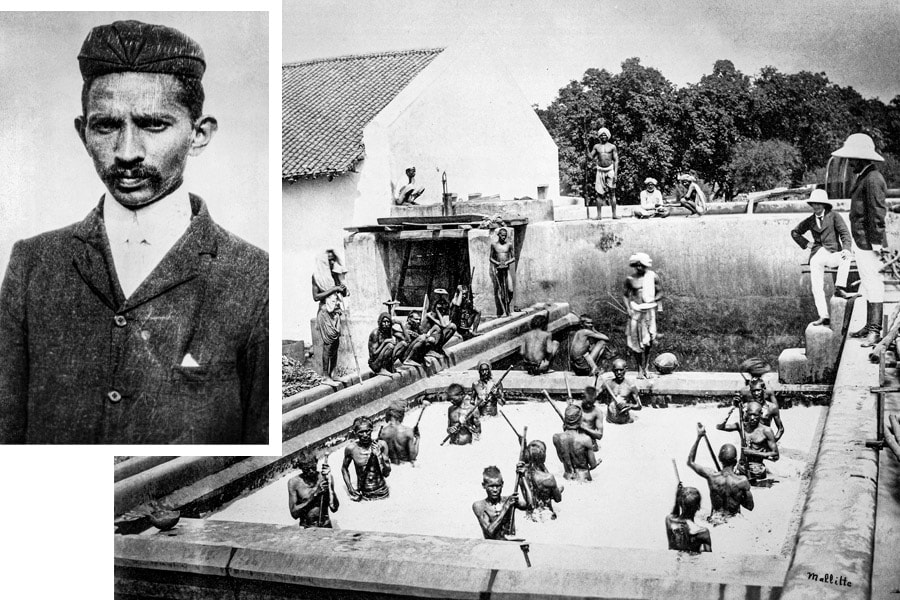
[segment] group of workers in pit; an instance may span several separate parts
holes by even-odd
[[[754,503],[751,487],[769,485],[765,462],[779,459],[778,440],[785,434],[777,401],[761,377],[771,368],[760,359],[753,358],[743,362],[740,368],[751,376],[746,385],[735,397],[731,410],[715,428],[740,434],[740,454],[734,444],[724,444],[713,458],[716,469],[697,464],[697,449],[707,433],[700,423],[686,464],[708,482],[711,507],[710,521],[716,525],[745,509],[753,511]],[[562,420],[562,430],[551,437],[566,480],[591,482],[591,473],[601,462],[596,453],[603,431],[603,422],[618,424],[634,423],[633,412],[644,408],[636,386],[626,375],[626,361],[617,358],[612,364],[612,373],[595,377],[601,388],[587,386],[580,401],[570,399],[562,411],[548,395],[544,396]],[[537,521],[557,518],[554,503],[561,502],[564,488],[546,466],[547,446],[542,440],[527,440],[517,432],[521,446],[513,494],[502,496],[503,477],[496,465],[484,468],[481,481],[486,495],[471,506],[486,539],[515,539],[515,509],[525,511],[527,518]],[[373,420],[364,416],[354,419],[351,440],[345,448],[341,472],[348,494],[353,501],[374,500],[389,497],[387,481],[392,465],[416,462],[420,440],[418,422],[412,427],[403,424],[407,403],[395,400],[388,408],[386,422],[374,436]],[[506,401],[502,379],[495,380],[489,363],[478,365],[478,380],[467,390],[456,382],[448,387],[447,435],[442,444],[463,445],[479,440],[482,417],[505,417],[501,407]],[[331,527],[329,513],[337,511],[339,505],[326,455],[320,469],[312,455],[305,455],[294,463],[301,472],[289,481],[289,509],[301,527]],[[699,490],[678,484],[673,510],[664,520],[670,549],[691,552],[712,551],[709,530],[693,521],[702,501]],[[731,417],[736,410],[740,417],[733,423]],[[355,485],[350,466],[355,472]]]

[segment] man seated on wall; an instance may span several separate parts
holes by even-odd
[[[441,287],[434,290],[430,309],[426,312],[425,322],[428,329],[427,334],[433,341],[433,347],[429,349],[428,354],[435,357],[446,356],[444,347],[457,332],[457,327],[450,319],[450,308],[448,292]]]
[[[369,359],[367,364],[374,374],[390,376],[394,371],[394,362],[397,358],[397,339],[394,332],[392,319],[388,313],[384,312],[379,315],[377,327],[371,332],[368,341]]]
[[[524,335],[520,347],[520,353],[527,371],[530,375],[537,375],[551,372],[550,365],[559,348],[559,342],[553,340],[551,335],[546,329],[548,322],[546,314],[537,314],[531,320],[531,330]]]
[[[596,331],[592,319],[586,315],[581,316],[581,327],[572,337],[569,349],[569,355],[574,375],[585,376],[596,375],[599,371],[599,363],[601,358],[607,354],[609,337]]]

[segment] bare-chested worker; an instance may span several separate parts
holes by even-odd
[[[635,384],[626,378],[626,361],[620,358],[613,362],[612,378],[601,376],[604,383],[601,393],[601,401],[607,404],[606,421],[615,424],[623,424],[632,423],[634,419],[630,412],[642,410],[643,406]]]
[[[470,339],[479,335],[477,332],[480,325],[481,316],[481,312],[475,309],[471,286],[463,285],[458,285],[456,292],[450,302],[450,320],[457,326],[457,331],[464,340]]]
[[[599,372],[600,359],[607,353],[609,337],[596,331],[592,319],[586,315],[581,316],[581,327],[572,337],[569,347],[569,353],[572,369],[575,375],[584,376],[593,376]]]
[[[488,416],[495,416],[498,414],[497,405],[505,403],[504,391],[501,383],[497,383],[493,380],[491,366],[488,362],[481,362],[478,366],[479,380],[472,384],[472,392],[475,402],[481,405],[480,414]]]
[[[612,218],[617,219],[616,189],[619,170],[619,159],[616,146],[610,142],[611,134],[607,128],[603,127],[598,131],[597,135],[599,142],[592,147],[588,156],[596,162],[596,173],[595,188],[597,195],[597,219],[600,220],[601,206],[608,202],[611,208]]]
[[[401,400],[394,400],[388,408],[386,424],[380,431],[379,438],[387,444],[388,454],[391,463],[398,464],[404,462],[415,463],[419,449],[420,433],[417,425],[412,428],[402,424],[406,409],[406,403]]]
[[[556,479],[547,469],[545,464],[546,458],[546,444],[539,440],[532,440],[526,447],[525,459],[526,465],[525,481],[531,497],[531,503],[527,517],[535,521],[544,521],[549,513],[550,520],[557,518],[552,502],[561,502],[564,486],[558,485]]]
[[[352,427],[352,434],[355,439],[349,442],[345,449],[344,458],[342,465],[342,476],[351,499],[355,501],[384,499],[388,497],[389,491],[385,478],[389,476],[391,471],[387,444],[381,440],[373,440],[372,436],[373,428],[372,420],[364,416],[355,418]],[[350,463],[354,464],[357,482],[356,488],[352,485],[349,469]]]
[[[445,356],[444,347],[457,331],[457,327],[449,318],[450,307],[448,293],[443,287],[433,290],[433,296],[430,308],[425,316],[423,329],[427,330],[429,349],[426,354],[436,357]]]
[[[486,498],[473,503],[472,510],[479,522],[485,539],[502,540],[515,535],[514,514],[515,509],[526,510],[528,505],[527,498],[520,496],[517,489],[508,497],[502,497],[503,479],[500,470],[495,466],[488,466],[483,471],[483,481],[482,486],[486,492]],[[525,474],[525,463],[520,461],[517,465],[517,474]]]
[[[480,435],[481,430],[479,412],[474,404],[468,402],[464,389],[459,383],[452,383],[447,390],[447,397],[451,404],[448,410],[448,425],[447,432],[450,436],[450,443],[456,445],[464,445],[469,444]]]
[[[502,227],[497,231],[498,240],[491,244],[489,260],[492,266],[492,270],[496,308],[498,316],[504,317],[511,314],[512,299],[514,291],[513,279],[510,266],[516,262],[515,251],[511,242],[507,241],[508,235],[506,228]]]
[[[289,508],[292,518],[297,520],[299,526],[303,528],[314,527],[332,528],[329,512],[336,512],[339,507],[339,500],[334,491],[334,484],[327,461],[323,463],[321,471],[317,471],[316,458],[306,455],[298,459],[294,466],[301,471],[289,480],[288,484],[289,502]]]
[[[409,167],[404,171],[408,179],[408,183],[401,187],[395,200],[396,205],[416,205],[416,200],[424,193],[425,189],[423,186],[417,186],[415,182],[416,171],[416,167]]]
[[[545,329],[548,322],[546,314],[537,314],[531,320],[531,330],[524,335],[520,347],[520,353],[527,371],[530,375],[537,375],[550,372],[550,365],[559,348],[559,342],[552,339],[552,335]]]
[[[669,549],[694,553],[711,552],[711,540],[709,530],[695,523],[693,519],[701,504],[701,496],[699,491],[692,487],[683,487],[679,481],[676,493],[675,504],[671,513],[666,516],[665,523]]]
[[[582,410],[579,406],[572,404],[567,406],[564,415],[563,432],[555,434],[552,439],[560,461],[564,468],[564,478],[582,481],[591,481],[592,479],[590,471],[596,468],[601,461],[596,456],[592,448],[593,439],[581,430],[582,418]]]
[[[638,378],[642,379],[650,377],[648,370],[651,350],[657,336],[657,324],[656,319],[659,302],[662,298],[660,280],[655,271],[651,270],[652,260],[646,253],[638,252],[630,257],[629,264],[634,270],[633,274],[627,277],[624,283],[624,303],[628,312],[629,319],[626,329],[626,342],[629,349],[634,355],[638,368]]]
[[[780,409],[776,398],[773,392],[767,389],[765,384],[761,378],[757,378],[751,380],[746,387],[742,389],[740,393],[742,402],[746,404],[752,401],[760,404],[762,408],[761,422],[770,428],[774,422],[774,426],[775,441],[777,442],[781,439],[784,433],[784,427],[780,415]]]
[[[409,366],[420,366],[424,364],[426,354],[433,346],[434,340],[429,338],[429,336],[421,331],[421,319],[419,311],[412,311],[407,316],[406,323],[401,323],[402,329],[402,334],[406,344],[405,348],[400,358],[403,364]],[[398,325],[395,321],[394,326]]]
[[[369,358],[368,365],[372,372],[379,375],[390,375],[394,370],[394,361],[398,358],[395,353],[397,342],[394,334],[392,318],[385,312],[379,315],[376,328],[370,334],[368,341]]]
[[[582,420],[580,429],[592,439],[592,450],[598,451],[598,442],[603,436],[603,421],[601,413],[596,404],[597,396],[597,389],[592,386],[587,386],[584,391],[583,398],[580,404],[582,411]]]
[[[780,458],[774,434],[768,426],[763,425],[761,421],[762,407],[759,403],[751,401],[745,407],[744,441],[745,445],[742,449],[742,457],[741,466],[751,485],[759,485],[761,481],[766,480],[767,470],[762,460],[776,461]],[[726,421],[717,425],[717,429],[725,431],[740,431],[738,423],[727,423],[727,416]]]
[[[689,453],[687,465],[699,475],[705,478],[708,483],[712,509],[711,520],[724,519],[739,514],[742,506],[752,511],[754,507],[754,502],[747,477],[736,474],[734,470],[737,463],[737,450],[732,444],[723,444],[719,451],[718,456],[722,468],[719,472],[696,463],[696,454],[700,441],[706,434],[705,429],[702,424],[698,424],[697,431],[697,437]]]

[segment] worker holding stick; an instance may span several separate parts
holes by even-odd
[[[502,496],[503,479],[500,470],[495,466],[488,466],[483,471],[483,481],[482,486],[485,490],[486,498],[473,503],[472,510],[478,520],[485,539],[504,540],[515,535],[515,509],[524,510],[528,509],[530,497],[527,487],[522,485],[526,467],[522,457],[524,450],[525,436],[523,435],[520,442],[520,456],[516,468],[516,481],[512,494],[506,497]],[[522,497],[518,493],[520,486],[523,492]]]
[[[724,522],[730,517],[740,513],[742,506],[752,511],[754,507],[754,501],[747,477],[734,473],[737,462],[737,449],[731,444],[725,444],[720,448],[717,460],[702,424],[697,423],[697,438],[692,446],[687,459],[687,465],[699,475],[707,480],[712,508],[711,521]],[[704,439],[715,466],[715,470],[703,466],[696,463],[697,450],[701,439]]]
[[[678,474],[677,466],[673,458],[673,464],[678,482],[674,505],[671,513],[666,516],[665,523],[669,549],[694,553],[711,552],[711,540],[709,530],[696,524],[693,519],[701,504],[701,497],[699,491],[692,487],[684,487]]]

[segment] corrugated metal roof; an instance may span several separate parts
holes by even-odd
[[[282,106],[283,114],[282,137],[282,179],[340,174],[351,170],[364,157],[363,128],[409,84],[411,80],[432,62],[443,49],[437,48],[338,57],[285,64],[282,69]]]

